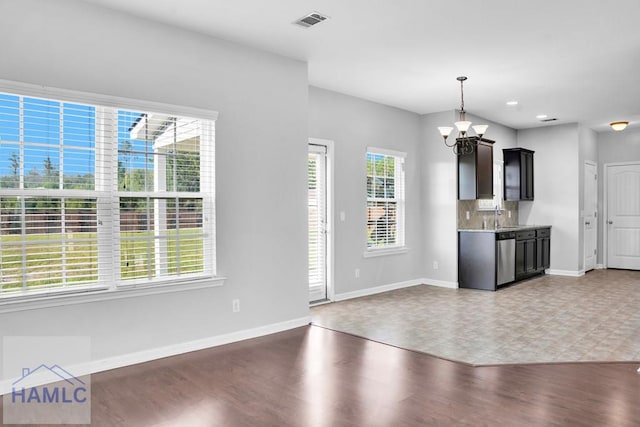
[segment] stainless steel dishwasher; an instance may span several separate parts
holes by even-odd
[[[515,232],[497,232],[496,237],[497,273],[497,286],[515,281],[515,255],[516,247]]]

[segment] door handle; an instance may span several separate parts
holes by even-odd
[[[590,225],[590,222],[588,221],[584,223],[587,225]]]
[[[610,220],[609,219],[608,224],[612,225],[613,223],[614,222]]]

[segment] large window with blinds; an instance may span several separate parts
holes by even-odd
[[[404,247],[404,165],[405,153],[385,149],[373,148],[368,148],[366,157],[367,167],[367,244],[368,250],[395,249]]]
[[[213,276],[215,272],[213,173],[214,124],[212,119],[185,116],[167,111],[159,113],[145,107],[145,102],[135,102],[137,108],[102,105],[87,95],[87,103],[13,93],[1,92],[0,97],[0,297],[56,291],[69,291],[171,282],[179,283],[184,279]]]

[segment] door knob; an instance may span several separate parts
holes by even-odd
[[[609,220],[608,223],[608,224],[612,225],[610,224],[613,224],[613,221]]]
[[[588,221],[584,223],[587,225],[590,225],[590,222]]]

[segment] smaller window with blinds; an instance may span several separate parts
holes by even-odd
[[[396,249],[404,247],[404,167],[405,153],[384,149],[368,148],[366,157],[367,161],[367,250],[372,251],[383,249]]]

